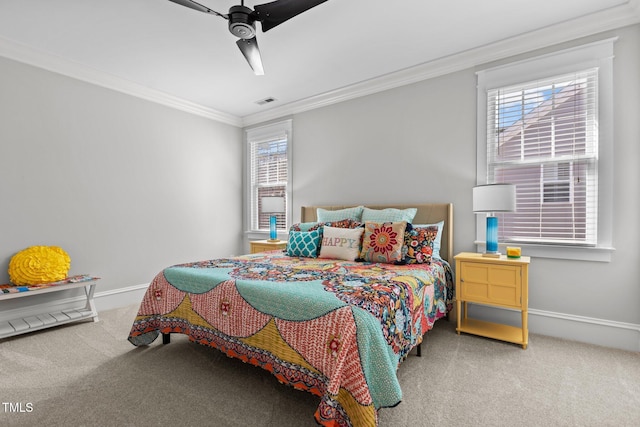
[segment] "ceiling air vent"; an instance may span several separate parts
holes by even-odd
[[[263,105],[276,101],[276,98],[272,97],[268,97],[261,100],[256,101],[257,104],[259,105]]]

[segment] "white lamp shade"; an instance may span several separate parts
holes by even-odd
[[[285,197],[274,197],[268,196],[270,197],[261,197],[261,211],[264,213],[280,213],[285,212]]]
[[[473,187],[473,212],[514,212],[516,209],[516,189],[515,185],[509,184],[492,184]]]

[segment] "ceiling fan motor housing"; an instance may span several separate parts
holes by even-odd
[[[253,15],[253,11],[247,7],[238,5],[230,7],[228,16],[229,22],[229,29],[232,34],[242,39],[250,39],[256,36],[255,23],[255,19]]]

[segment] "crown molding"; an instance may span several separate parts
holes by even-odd
[[[64,59],[0,37],[0,55],[7,58],[153,102],[193,114],[238,127],[245,127],[376,93],[474,67],[483,64],[554,45],[640,22],[640,0],[630,0],[623,4],[598,12],[463,52],[321,94],[261,112],[241,117],[218,111],[127,80],[92,68],[82,64]]]
[[[54,55],[40,51],[31,47],[0,37],[0,56],[83,81],[179,110],[238,127],[242,127],[242,118],[218,111],[130,81]]]
[[[248,126],[285,116],[303,112],[372,94],[455,72],[550,46],[622,27],[640,22],[640,0],[630,0],[624,4],[595,13],[560,23],[537,30],[432,61],[413,67],[345,87],[268,110],[243,117],[243,125]]]

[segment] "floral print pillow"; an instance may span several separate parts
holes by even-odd
[[[322,225],[337,228],[344,228],[353,229],[358,228],[363,226],[364,225],[360,222],[355,220],[349,219],[345,219],[341,220],[329,222],[326,222]]]
[[[306,222],[304,223],[295,223],[290,226],[289,233],[298,232],[303,232],[312,231],[318,228],[319,224],[320,223],[314,222]]]
[[[350,219],[345,219],[341,220],[328,222],[316,222],[296,223],[290,226],[290,232],[309,231],[313,231],[326,226],[338,228],[347,228],[351,229],[361,227],[364,225],[361,222]]]
[[[363,245],[360,257],[365,261],[381,263],[394,263],[402,259],[402,250],[404,239],[405,230],[407,225],[407,221],[395,222],[389,222],[379,223],[366,221],[363,239]]]
[[[414,227],[408,226],[405,231],[404,236],[404,244],[402,250],[402,259],[404,264],[430,264],[432,258],[434,242],[435,241],[439,230],[438,226],[418,227]]]

